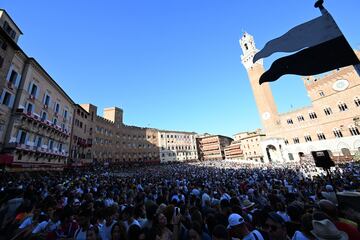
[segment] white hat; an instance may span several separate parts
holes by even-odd
[[[230,228],[244,223],[245,222],[244,219],[238,214],[234,213],[230,215],[228,219],[229,224],[227,228],[230,229]]]
[[[81,203],[79,199],[75,198],[73,202],[74,205],[81,205]]]
[[[348,240],[348,236],[345,232],[341,231],[339,231],[333,223],[328,219],[323,219],[325,220],[318,221],[314,220],[312,221],[313,229],[311,232],[317,239],[322,240]]]
[[[253,188],[249,188],[251,189],[248,189],[247,193],[249,194],[253,194],[255,190]]]
[[[325,187],[328,192],[330,192],[334,191],[332,186],[330,185],[326,185]]]

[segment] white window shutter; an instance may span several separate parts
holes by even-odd
[[[25,142],[26,145],[28,145],[29,139],[29,133],[26,133]]]
[[[37,88],[35,95],[35,98],[38,99],[40,91],[40,89],[38,85]]]
[[[29,82],[28,88],[27,91],[28,93],[32,93],[30,92],[33,84],[33,83],[34,82]]]
[[[16,142],[19,143],[20,142],[20,138],[21,136],[22,130],[19,130],[16,138]]]
[[[6,79],[8,82],[10,79],[10,78],[13,68],[13,64],[12,64],[9,69]]]
[[[12,108],[14,104],[15,96],[13,95],[11,95],[9,103],[9,107]]]
[[[15,86],[18,87],[20,83],[21,79],[21,74],[18,74],[16,79]]]

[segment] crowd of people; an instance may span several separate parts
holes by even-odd
[[[118,167],[104,167],[94,166],[57,172],[29,172],[15,173],[1,172],[0,185],[0,239],[61,239],[98,240],[210,240],[243,239],[248,240],[281,239],[307,240],[318,239],[343,239],[360,240],[360,205],[358,201],[360,193],[360,164],[355,162],[339,165],[332,169],[331,178],[310,163],[278,165],[254,165],[237,163],[226,161],[216,161],[139,167],[125,170]]]

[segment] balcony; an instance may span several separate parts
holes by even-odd
[[[8,143],[5,148],[8,149],[12,149],[28,154],[38,155],[42,156],[63,157],[67,157],[70,155],[64,150],[59,151],[55,148],[52,150],[48,149],[46,145],[41,146],[43,147],[34,146],[33,142],[21,143],[14,142],[11,140],[12,141]]]
[[[77,142],[76,143],[77,145],[84,148],[91,147],[92,147],[92,142],[87,141],[84,139],[78,138]]]
[[[65,129],[63,129],[59,126],[55,124],[48,120],[41,119],[40,116],[31,112],[25,112],[24,109],[20,108],[18,109],[17,109],[16,113],[21,114],[21,118],[22,120],[26,120],[33,123],[38,124],[42,127],[54,132],[66,138],[70,136],[70,132],[69,132]]]
[[[60,151],[56,149],[51,150],[44,146],[42,147],[32,146],[34,145],[28,142],[27,144],[22,144],[14,142],[13,143],[9,143],[7,146],[7,148],[13,148],[17,150],[18,151],[25,152],[29,154],[39,155],[41,156],[64,157],[68,157],[69,155],[66,151],[62,150]]]

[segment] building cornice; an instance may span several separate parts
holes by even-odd
[[[0,11],[3,11],[14,25],[20,33],[20,34],[24,35],[23,34],[21,30],[15,22],[8,13],[5,9],[0,8]]]

